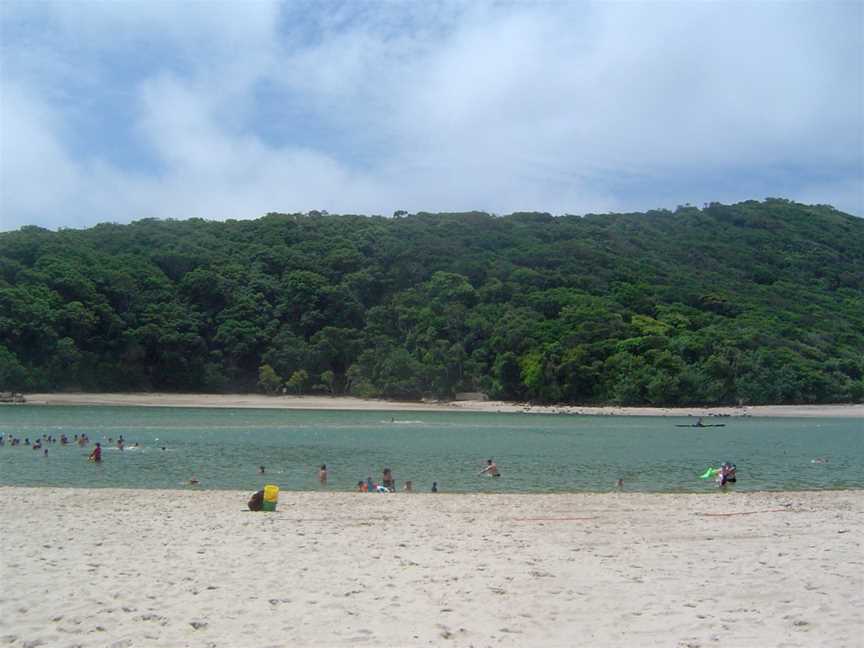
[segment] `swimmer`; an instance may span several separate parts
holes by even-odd
[[[433,482],[431,489],[431,492],[436,493],[438,492],[438,487],[437,482]]]
[[[488,474],[494,477],[500,477],[500,473],[497,466],[495,462],[491,458],[487,460],[487,466],[480,471],[479,475]]]
[[[318,471],[318,475],[319,481],[322,485],[326,485],[328,476],[327,471],[326,464],[322,464]]]
[[[97,463],[101,462],[101,443],[97,442],[95,447],[89,456],[88,459],[93,461]]]
[[[818,464],[825,464],[829,463],[829,459],[821,457],[818,457],[812,460],[811,459],[811,463]]]
[[[623,491],[624,487],[624,482],[623,478],[619,478],[616,482],[616,486],[619,491]]]
[[[199,485],[199,480],[197,480],[197,478],[193,476],[189,481],[189,485]]]
[[[259,465],[259,474],[265,474],[265,466],[261,465],[260,467]]]

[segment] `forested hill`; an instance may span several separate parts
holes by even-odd
[[[498,217],[480,213],[406,215],[390,218],[321,214],[271,214],[255,221],[153,220],[54,232],[34,227],[0,234],[0,390],[64,390],[281,391],[414,398],[480,390],[495,398],[574,403],[671,404],[788,403],[861,401],[864,389],[864,221],[831,208],[773,200],[627,214],[553,217],[539,212]]]

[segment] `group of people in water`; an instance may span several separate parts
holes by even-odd
[[[89,436],[85,433],[70,435],[62,434],[58,437],[46,434],[36,437],[31,441],[30,437],[19,438],[10,433],[0,434],[0,447],[7,445],[14,447],[23,445],[37,451],[41,450],[44,456],[48,457],[48,449],[51,445],[87,447],[91,441]],[[102,442],[96,442],[95,446],[88,456],[88,461],[102,462]],[[112,437],[108,437],[108,443],[114,445],[121,451],[125,449],[127,443],[121,434],[116,441]],[[138,441],[132,447],[139,447]]]
[[[101,443],[97,442],[93,450],[89,455],[88,460],[98,463],[102,461],[102,450]],[[118,450],[123,451],[125,447],[126,443],[122,435],[120,435],[116,442],[116,446]],[[108,441],[109,444],[114,443],[113,439],[109,436]],[[133,447],[139,447],[139,443],[135,442]]]
[[[382,471],[382,477],[380,482],[375,482],[370,474],[365,480],[358,480],[356,487],[356,492],[371,493],[394,493],[399,490],[391,467],[385,467]],[[500,477],[501,473],[496,463],[490,458],[478,474],[493,477]],[[318,480],[322,486],[326,485],[328,480],[328,470],[326,464],[321,464],[317,471]],[[405,492],[414,492],[413,480],[406,480],[401,489]],[[433,481],[429,492],[439,493],[438,481]],[[258,471],[261,475],[266,474],[266,466],[260,465]],[[199,485],[199,481],[194,477],[189,481],[189,485]]]
[[[31,441],[29,437],[22,439],[10,433],[0,435],[0,447],[5,445],[14,446],[22,445],[26,447],[30,447],[34,450],[43,450],[47,455],[47,447],[54,444],[67,445],[74,444],[82,447],[88,445],[90,440],[86,433],[82,433],[81,435],[75,434],[73,438],[68,437],[66,434],[62,434],[58,437],[46,434],[36,437]]]
[[[0,447],[5,445],[30,447],[34,450],[42,450],[44,455],[48,455],[48,446],[55,444],[85,447],[90,444],[90,437],[85,433],[70,435],[62,434],[57,437],[52,435],[44,434],[31,440],[28,436],[22,439],[10,433],[0,434]],[[373,492],[386,493],[397,492],[396,482],[392,469],[388,467],[383,469],[380,482],[375,482],[370,475],[364,480],[359,480],[356,485],[356,492]],[[720,488],[737,482],[737,469],[734,463],[724,462],[717,468],[709,468],[701,478],[713,478]],[[500,479],[501,473],[495,461],[491,457],[477,474]],[[88,460],[97,463],[102,462],[103,447],[101,442],[97,442],[88,456]],[[322,486],[327,484],[329,474],[327,464],[321,464],[317,470],[317,478]],[[125,438],[121,435],[115,440],[108,436],[108,444],[115,445],[120,452],[127,446]],[[413,492],[414,488],[412,480],[405,480],[402,491]],[[624,490],[623,478],[616,481],[616,490]],[[828,463],[828,458],[818,457],[813,463]],[[438,482],[432,482],[430,492],[438,492]],[[201,483],[193,476],[188,483],[197,486]],[[260,465],[258,471],[263,476],[266,472],[265,465]],[[140,447],[136,441],[131,447]]]
[[[380,483],[374,482],[371,476],[367,476],[366,480],[358,480],[356,487],[356,492],[373,492],[386,493],[397,492],[396,482],[391,468],[384,468],[382,472],[382,478]],[[502,476],[496,464],[491,458],[487,460],[487,465],[477,474],[482,475],[488,475],[492,477],[498,477]],[[412,480],[405,480],[403,490],[406,492],[414,492]],[[430,492],[436,493],[439,492],[437,480],[432,483]],[[326,472],[325,475],[321,480],[322,484],[326,483]],[[322,465],[321,471],[326,471],[326,465]],[[321,474],[319,470],[319,479]]]
[[[356,488],[356,492],[373,492],[386,493],[397,492],[396,482],[391,468],[384,468],[382,472],[382,478],[380,483],[374,482],[371,476],[367,476],[366,480],[358,480]],[[406,492],[414,492],[413,480],[405,480],[403,490]],[[437,492],[437,482],[433,482],[432,492]]]

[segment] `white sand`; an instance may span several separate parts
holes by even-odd
[[[810,405],[772,405],[768,406],[663,408],[659,407],[621,407],[613,406],[599,407],[556,405],[544,406],[498,401],[404,402],[346,397],[306,396],[269,396],[257,394],[239,394],[227,395],[205,394],[127,393],[55,393],[51,394],[25,394],[29,405],[90,405],[243,408],[259,408],[333,410],[423,411],[515,412],[587,415],[682,416],[827,417],[859,418],[864,422],[864,404]]]
[[[48,489],[0,488],[2,559],[0,570],[0,646],[227,646],[492,646],[861,647],[864,634],[864,500],[860,491],[686,495],[618,494],[506,495],[283,493],[276,513],[245,512],[246,493]]]

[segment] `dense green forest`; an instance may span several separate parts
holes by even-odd
[[[555,217],[542,213],[519,213],[498,217],[483,213],[434,214],[397,212],[392,218],[326,214],[270,214],[255,221],[155,220],[55,232],[35,227],[0,234],[0,390],[199,391],[250,391],[347,394],[410,399],[426,396],[447,398],[464,391],[482,391],[495,398],[570,403],[691,404],[857,402],[864,398],[864,221],[826,206],[807,206],[780,199],[639,213]]]

